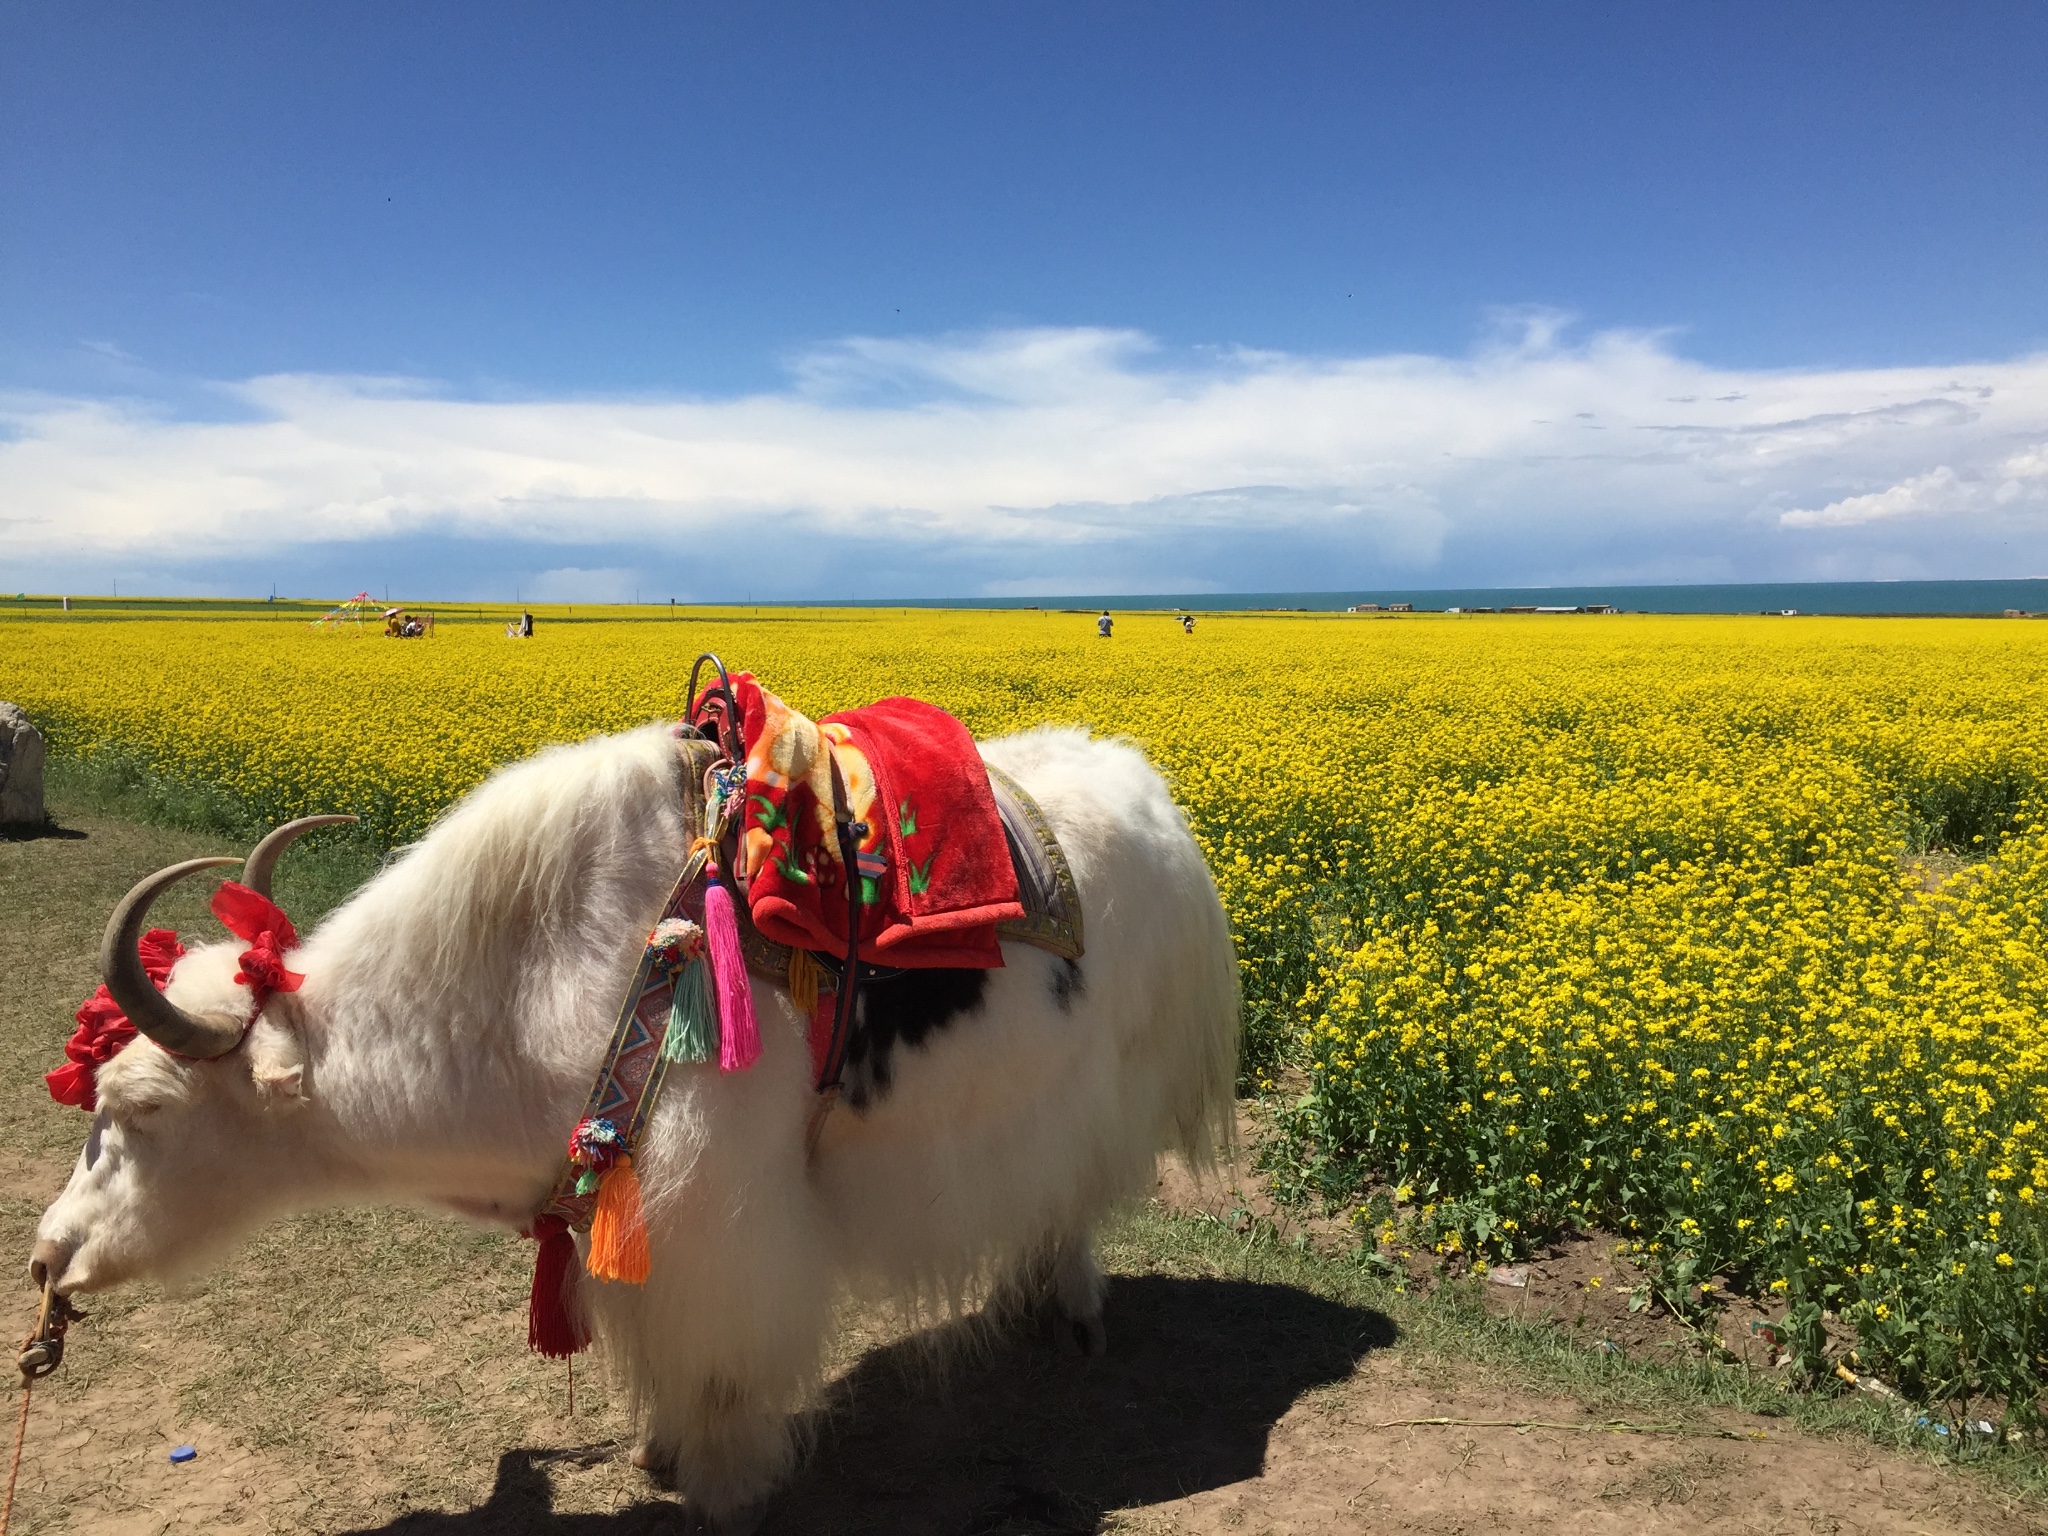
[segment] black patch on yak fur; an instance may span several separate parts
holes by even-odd
[[[846,1052],[842,1082],[846,1100],[856,1111],[886,1095],[893,1079],[892,1054],[898,1043],[917,1048],[962,1015],[978,1014],[984,1006],[988,972],[980,969],[950,968],[905,969],[890,977],[867,981],[861,987],[856,1014]]]
[[[1062,1013],[1070,1013],[1074,997],[1085,995],[1085,984],[1081,969],[1077,962],[1070,958],[1061,958],[1051,972],[1050,989],[1054,1002]]]

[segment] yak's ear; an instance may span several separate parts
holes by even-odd
[[[304,1068],[302,1063],[269,1071],[258,1070],[255,1079],[258,1089],[268,1101],[275,1103],[280,1100],[304,1101]]]
[[[308,1096],[306,1078],[306,1053],[296,1029],[265,1017],[252,1029],[247,1047],[253,1082],[267,1107],[282,1108],[305,1102]]]

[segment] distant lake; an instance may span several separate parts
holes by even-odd
[[[845,604],[876,607],[1109,609],[1218,611],[1256,609],[1340,611],[1358,604],[1408,602],[1418,611],[1486,607],[1611,605],[1624,611],[1683,614],[1775,613],[1792,608],[1803,614],[1868,615],[1903,614],[1998,615],[2011,608],[2030,613],[2048,612],[2048,577],[2039,579],[1627,586],[1600,585],[1536,588],[1374,589],[1338,592],[1166,594],[934,599]]]

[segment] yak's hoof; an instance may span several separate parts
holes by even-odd
[[[1094,1359],[1104,1357],[1107,1349],[1106,1328],[1101,1316],[1087,1318],[1060,1318],[1055,1325],[1055,1334],[1062,1353],[1073,1357]]]
[[[656,1486],[666,1491],[672,1491],[675,1486],[676,1463],[673,1455],[663,1453],[648,1442],[643,1441],[635,1446],[629,1456],[630,1465],[645,1473]]]
[[[763,1501],[718,1517],[707,1511],[701,1503],[686,1495],[678,1499],[678,1510],[682,1517],[681,1530],[693,1536],[753,1536],[765,1519],[768,1505]],[[630,1464],[644,1473],[663,1492],[675,1492],[677,1485],[677,1461],[673,1453],[665,1453],[644,1440],[633,1448],[629,1456]]]
[[[754,1536],[764,1521],[767,1510],[766,1503],[757,1503],[740,1510],[729,1512],[721,1517],[713,1516],[694,1500],[684,1496],[678,1503],[684,1518],[684,1529],[694,1536]]]
[[[767,1504],[756,1504],[742,1510],[729,1513],[721,1519],[710,1522],[707,1528],[712,1536],[755,1536],[763,1524],[767,1513]]]

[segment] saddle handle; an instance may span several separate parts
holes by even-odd
[[[725,666],[717,654],[707,651],[698,655],[690,670],[687,692],[687,723],[700,729],[707,720],[711,723],[715,739],[729,760],[737,764],[745,761],[740,709]],[[717,674],[716,687],[707,687],[700,698],[697,682],[707,661]]]

